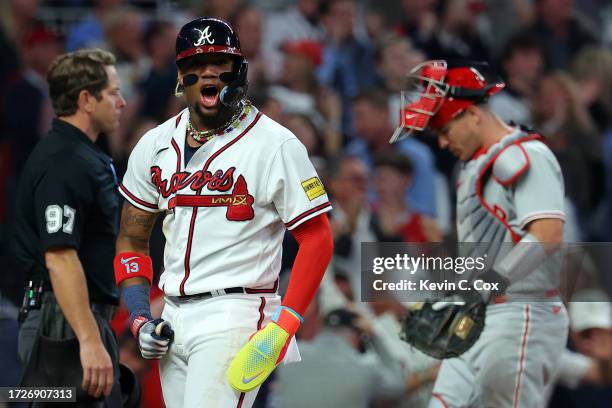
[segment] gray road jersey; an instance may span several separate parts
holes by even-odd
[[[465,249],[463,256],[479,256],[486,252],[488,264],[493,265],[507,253],[527,232],[523,229],[530,221],[542,218],[553,218],[564,219],[564,194],[563,179],[559,165],[551,151],[537,137],[518,130],[503,138],[485,153],[464,164],[459,176],[457,198],[457,224],[459,241],[479,243],[478,247]],[[533,272],[520,282],[514,282],[507,292],[527,292],[547,290],[558,286],[559,266],[548,263]],[[497,175],[509,169],[515,177],[508,177],[505,183],[500,182]]]

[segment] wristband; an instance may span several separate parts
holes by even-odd
[[[303,318],[296,312],[290,308],[285,306],[281,306],[272,317],[272,321],[275,323],[290,335],[294,335],[297,331],[300,325],[303,321]]]
[[[150,257],[137,252],[122,252],[115,256],[113,265],[114,267],[115,277],[117,285],[120,285],[124,280],[135,277],[142,277],[146,279],[151,286],[153,278],[153,272],[152,261]]]
[[[139,331],[142,326],[143,325],[149,321],[153,320],[152,319],[145,316],[137,316],[136,318],[132,320],[132,322],[130,326],[130,330],[132,334],[135,338],[138,338]]]

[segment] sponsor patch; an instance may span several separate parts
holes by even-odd
[[[311,201],[325,194],[326,193],[322,183],[321,182],[318,177],[314,177],[302,182],[301,184],[306,194]]]

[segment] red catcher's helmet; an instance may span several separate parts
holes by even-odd
[[[408,89],[401,93],[400,127],[398,127],[391,138],[390,143],[396,142],[426,128],[439,129],[449,122],[471,105],[486,102],[490,96],[500,91],[506,86],[501,80],[487,81],[481,72],[489,67],[486,63],[471,62],[450,66],[445,60],[434,60],[422,63],[413,69],[408,75],[410,83]]]

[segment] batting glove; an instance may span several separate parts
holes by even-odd
[[[287,307],[281,307],[274,316],[271,322],[253,335],[245,346],[237,353],[228,370],[228,379],[231,386],[239,392],[249,392],[262,384],[283,359],[289,344],[303,320],[299,314]]]
[[[148,321],[141,326],[138,335],[139,347],[143,358],[148,359],[161,359],[166,353],[172,340],[174,334],[168,322],[161,319],[157,319]]]

